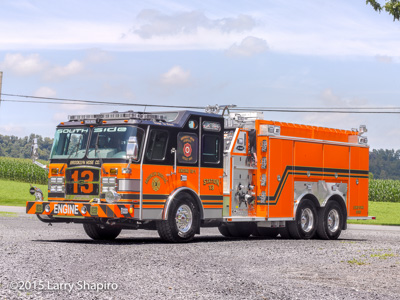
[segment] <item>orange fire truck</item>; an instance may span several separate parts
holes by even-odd
[[[227,105],[219,115],[220,106],[208,107],[208,112],[183,111],[154,113],[116,112],[93,115],[74,115],[57,126],[50,158],[48,169],[48,200],[44,199],[41,190],[33,186],[30,191],[37,199],[26,203],[27,214],[36,214],[41,221],[49,223],[82,223],[86,234],[93,239],[115,239],[123,229],[144,229],[157,230],[162,239],[171,242],[186,242],[192,240],[202,227],[217,227],[225,237],[242,237],[257,236],[308,239],[315,237],[323,239],[336,239],[347,226],[347,219],[369,219],[368,212],[368,189],[369,151],[364,125],[358,130],[342,130],[264,120],[261,112],[230,112]],[[36,163],[38,147],[36,141],[32,146],[32,159]]]

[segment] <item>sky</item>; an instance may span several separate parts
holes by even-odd
[[[3,73],[2,100],[30,100],[3,95],[7,94],[143,104],[160,104],[197,106],[235,104],[239,106],[335,108],[368,107],[400,107],[400,24],[385,12],[377,13],[363,1],[329,0],[278,1],[274,0],[218,1],[171,1],[167,0],[137,1],[86,0],[52,1],[0,0],[0,69]],[[33,133],[53,138],[56,125],[67,120],[68,115],[133,110],[155,110],[148,107],[99,106],[76,104],[39,104],[2,101],[0,107],[0,134],[23,137]],[[369,145],[374,149],[400,149],[400,114],[372,114],[290,113],[265,112],[264,119],[344,129],[358,128],[362,124],[367,126]]]

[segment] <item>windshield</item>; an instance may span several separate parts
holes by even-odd
[[[124,126],[106,126],[102,127],[97,127],[93,129],[93,133],[90,142],[88,153],[88,158],[121,158],[126,159],[126,149],[128,141],[130,136],[136,136],[140,150],[141,148],[143,136],[144,133],[142,129],[136,127]]]
[[[78,158],[82,158],[85,156],[86,148],[87,143],[89,134],[89,128],[61,128],[56,130],[54,141],[50,157],[51,159]]]

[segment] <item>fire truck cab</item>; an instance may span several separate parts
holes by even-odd
[[[200,232],[201,227],[217,227],[225,237],[243,237],[256,236],[307,239],[318,237],[324,239],[337,239],[347,225],[347,219],[368,219],[368,149],[364,126],[357,130],[342,130],[263,120],[262,112],[250,112],[217,114],[218,108],[211,108],[209,112],[182,111],[153,113],[115,112],[92,115],[75,115],[58,125],[50,158],[47,201],[38,187],[30,189],[36,200],[27,202],[27,214],[36,214],[41,221],[49,223],[82,223],[86,233],[93,239],[115,239],[123,229],[144,229],[157,230],[162,239],[172,242],[187,242]],[[36,164],[37,144],[32,147],[33,159]]]

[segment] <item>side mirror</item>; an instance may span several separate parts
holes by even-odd
[[[136,136],[131,136],[128,141],[126,150],[126,154],[127,158],[131,159],[136,160],[138,159],[139,151],[139,147],[138,143],[137,138]]]
[[[137,138],[136,136],[130,136],[128,140],[127,146],[126,149],[126,155],[129,160],[127,167],[122,169],[122,173],[125,174],[131,174],[132,171],[131,170],[130,166],[132,162],[132,160],[138,160],[139,152],[139,147],[138,143]]]
[[[31,158],[34,163],[39,157],[38,151],[38,147],[37,138],[35,138],[34,137],[33,142],[31,146]]]

